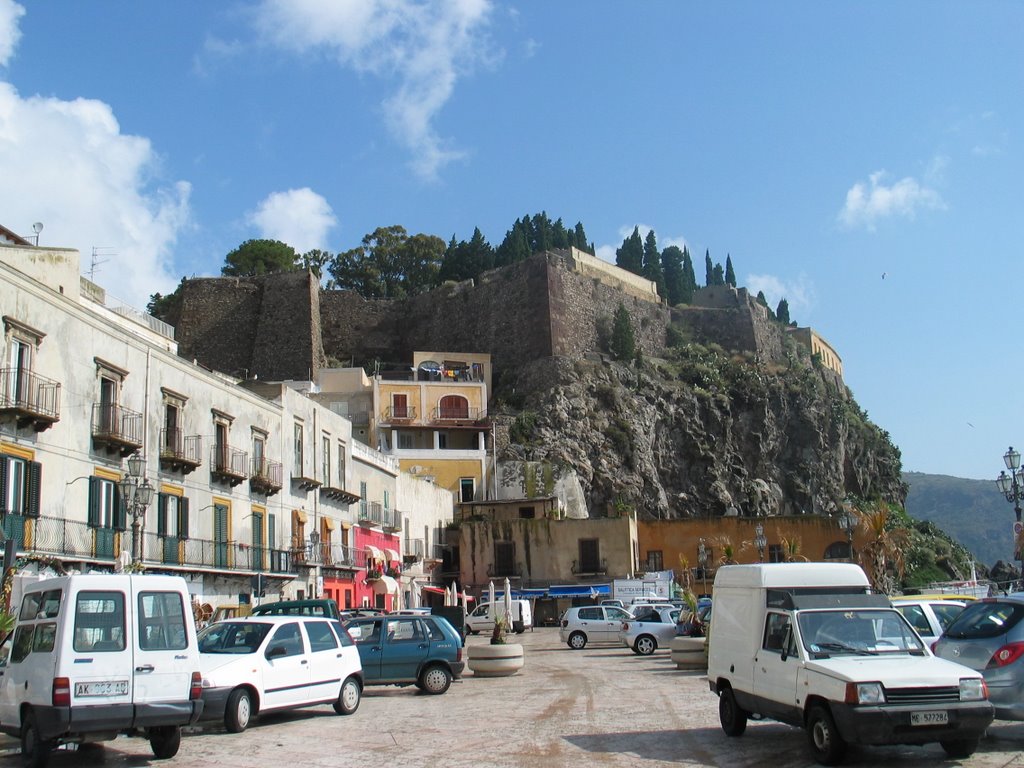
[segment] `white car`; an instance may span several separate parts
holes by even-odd
[[[631,617],[623,622],[617,636],[620,641],[639,655],[649,655],[655,652],[659,646],[668,646],[676,634],[676,627],[681,609],[669,604],[662,605],[636,606]]]
[[[574,650],[581,650],[591,643],[618,643],[618,633],[624,621],[630,620],[633,616],[627,611],[616,606],[595,605],[569,608],[561,617],[559,633],[560,640]]]
[[[242,732],[258,713],[331,703],[338,714],[353,714],[359,706],[363,685],[362,667],[358,650],[348,632],[336,620],[292,615],[242,617],[209,625],[199,633],[200,668],[202,677],[203,720],[222,720],[228,732]]]
[[[481,632],[491,632],[494,628],[494,623],[489,602],[483,602],[466,616],[466,629],[469,634],[477,634]],[[530,601],[526,599],[513,599],[512,604],[512,624],[511,628],[515,633],[520,634],[533,626],[532,611]],[[503,600],[496,600],[494,609],[499,617],[504,617],[505,609]]]
[[[892,604],[910,623],[929,647],[935,643],[949,625],[963,610],[967,604],[966,600],[929,596],[900,596],[892,598]]]

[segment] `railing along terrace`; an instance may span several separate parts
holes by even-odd
[[[411,405],[404,406],[389,406],[384,410],[383,421],[388,422],[396,420],[414,420],[416,417],[416,407]]]
[[[283,474],[283,466],[281,462],[274,461],[270,460],[265,457],[252,458],[251,478],[259,480],[267,484],[277,487],[281,487]]]
[[[436,406],[432,412],[432,421],[478,421],[486,418],[487,413],[486,409],[477,407],[446,407]]]
[[[60,383],[22,368],[2,368],[0,372],[0,410],[16,409],[32,414],[42,416],[54,421],[60,420]]]
[[[202,439],[201,435],[185,435],[183,430],[177,428],[171,429],[164,428],[160,433],[160,458],[181,460],[197,464],[201,463]]]
[[[142,445],[143,414],[116,404],[95,403],[93,407],[92,422],[92,433],[93,437],[112,438],[126,443]]]
[[[361,502],[358,515],[360,522],[366,522],[377,525],[383,526],[384,521],[383,508],[381,503],[377,502],[366,502],[364,506]]]
[[[247,476],[247,453],[229,445],[217,445],[212,448],[211,455],[211,467],[214,472],[243,478]]]

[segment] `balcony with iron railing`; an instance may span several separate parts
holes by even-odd
[[[248,456],[246,452],[225,444],[214,446],[211,451],[211,478],[218,481],[227,482],[233,487],[247,479]]]
[[[121,457],[130,455],[143,448],[143,415],[117,404],[101,403],[94,403],[92,413],[92,438],[94,447],[104,449],[109,453],[120,453]]]
[[[284,550],[254,546],[234,541],[222,541],[161,535],[145,531],[141,537],[142,564],[149,568],[171,567],[175,570],[265,572],[292,575],[294,571],[289,553]],[[131,532],[111,528],[90,526],[82,522],[45,516],[31,517],[9,513],[3,516],[2,527],[4,535],[14,542],[18,552],[57,557],[66,560],[109,561],[111,567],[122,552],[131,550]]]
[[[381,503],[377,502],[364,501],[359,504],[357,519],[360,524],[370,525],[383,526],[384,511]]]
[[[202,437],[198,435],[185,435],[182,429],[162,429],[160,433],[160,453],[159,458],[161,469],[175,471],[181,471],[185,474],[190,473],[201,465],[202,446]]]
[[[0,372],[0,414],[7,414],[15,416],[19,428],[31,425],[35,431],[42,432],[60,419],[60,400],[61,384],[22,368],[2,368]]]
[[[465,406],[446,407],[436,406],[431,413],[431,421],[436,424],[442,424],[454,426],[476,425],[487,420],[487,412],[485,408]]]
[[[279,492],[282,488],[283,468],[281,462],[272,461],[264,457],[254,457],[251,462],[250,487],[254,493],[271,496]]]
[[[522,563],[489,563],[487,566],[487,577],[516,577],[521,578],[525,570]]]
[[[403,563],[410,564],[424,560],[425,550],[425,544],[423,539],[408,539],[404,541],[403,550]]]
[[[606,575],[608,571],[607,560],[603,558],[599,561],[588,559],[581,562],[577,560],[573,560],[571,567],[571,573],[578,576],[595,575]]]
[[[399,406],[393,405],[384,409],[380,421],[382,426],[408,424],[416,421],[417,417],[416,407],[411,405]]]

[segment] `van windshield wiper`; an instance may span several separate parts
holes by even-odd
[[[823,643],[816,643],[816,646],[827,651],[846,652],[861,655],[877,655],[876,651],[855,647],[835,642],[827,642]]]

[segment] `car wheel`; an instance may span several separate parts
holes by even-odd
[[[21,732],[21,746],[22,764],[27,768],[44,768],[49,760],[52,744],[41,737],[35,715],[32,711],[28,709],[23,722]]]
[[[467,626],[467,633],[471,635],[475,635],[479,634],[479,631],[471,628]]]
[[[248,726],[253,714],[252,700],[249,692],[243,688],[237,688],[229,695],[225,711],[225,727],[229,732],[236,733],[244,731]]]
[[[580,650],[586,647],[587,641],[587,637],[584,632],[576,631],[569,636],[567,644],[571,648],[575,650]]]
[[[979,744],[979,738],[971,738],[955,740],[939,741],[947,756],[953,759],[965,759],[970,757],[976,750]]]
[[[333,707],[336,713],[340,715],[349,715],[354,713],[358,709],[361,698],[361,687],[357,678],[350,677],[346,679],[341,688],[338,699],[333,703]]]
[[[646,656],[646,655],[652,655],[657,648],[657,642],[653,636],[643,635],[636,639],[634,646],[635,653]]]
[[[148,728],[148,733],[151,749],[156,759],[171,759],[178,753],[181,741],[181,726],[160,726]]]
[[[435,665],[427,668],[421,673],[420,682],[423,691],[428,694],[437,695],[445,693],[450,686],[452,680],[452,676],[449,670],[443,666]]]
[[[835,765],[842,759],[846,749],[846,744],[839,732],[829,711],[825,706],[817,705],[811,709],[807,719],[807,730],[809,742],[813,756],[818,762],[824,765]]]
[[[739,737],[744,733],[747,723],[747,714],[737,703],[732,688],[727,686],[720,692],[719,711],[720,722],[725,735],[732,737]]]

